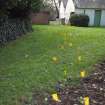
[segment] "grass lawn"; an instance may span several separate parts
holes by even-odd
[[[53,91],[53,88],[55,84],[58,80],[64,80],[65,77],[64,72],[66,68],[66,70],[68,77],[70,74],[75,81],[79,76],[81,74],[79,73],[81,70],[85,70],[89,72],[94,69],[91,67],[96,63],[105,58],[105,29],[103,28],[83,28],[64,26],[33,26],[34,30],[34,32],[18,39],[17,40],[10,43],[5,47],[4,48],[0,48],[0,105],[16,105],[16,100],[20,98],[21,96],[25,95],[30,96],[33,89],[34,90],[39,90],[37,89]],[[56,57],[57,58],[57,62],[52,61],[52,57]],[[78,58],[82,60],[80,62]]]

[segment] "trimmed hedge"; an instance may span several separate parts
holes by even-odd
[[[87,15],[83,14],[72,14],[70,18],[70,22],[72,26],[78,26],[83,27],[87,27],[89,23],[89,17]]]

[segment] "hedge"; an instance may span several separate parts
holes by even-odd
[[[74,26],[87,27],[89,23],[89,17],[87,15],[83,14],[72,14],[70,18],[70,23],[73,27]]]

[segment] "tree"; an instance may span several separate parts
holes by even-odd
[[[56,3],[56,0],[52,0],[54,1],[54,3],[56,10],[58,19],[59,17],[59,5],[56,5],[60,2],[58,0]]]
[[[30,15],[33,10],[34,12],[39,11],[42,5],[43,1],[41,0],[0,0],[0,43],[4,43],[11,40],[16,39],[17,37],[27,33],[28,32],[32,31],[32,28],[30,16]]]
[[[19,13],[24,15],[24,13],[27,13],[28,16],[31,13],[31,11],[34,11],[35,12],[40,10],[41,7],[43,2],[42,0],[0,0],[0,16],[2,16],[2,15],[7,15],[8,16],[10,14],[12,15],[12,14],[16,14],[19,15]],[[20,12],[17,14],[18,11]],[[12,14],[11,14],[11,11],[12,11]],[[13,11],[15,12],[13,13]],[[25,16],[26,16],[26,15]]]
[[[43,0],[44,7],[46,7],[55,11],[56,11],[57,17],[59,17],[59,0]]]

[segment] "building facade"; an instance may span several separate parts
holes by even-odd
[[[70,19],[70,16],[71,12],[75,12],[77,14],[85,14],[89,16],[89,26],[105,26],[105,0],[62,0],[60,1],[63,3],[63,7],[61,8],[64,8],[63,15],[65,16],[63,16],[65,19],[65,23],[68,23],[69,21],[68,16]],[[65,7],[64,5],[64,1],[67,1],[65,2],[67,3]],[[61,12],[60,15],[62,15]],[[70,3],[71,2],[73,3]]]

